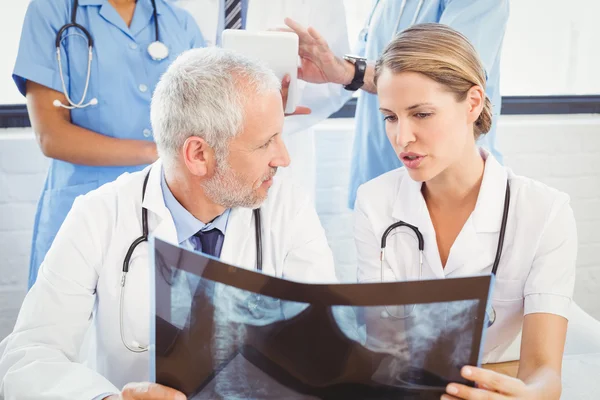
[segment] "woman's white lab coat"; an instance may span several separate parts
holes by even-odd
[[[381,280],[380,251],[382,233],[393,223],[401,220],[419,228],[424,239],[423,279],[437,279],[490,273],[495,258],[504,206],[506,182],[510,182],[510,207],[503,249],[493,289],[492,300],[498,318],[485,335],[482,363],[505,361],[503,354],[521,330],[524,315],[531,313],[551,313],[567,318],[574,287],[577,244],[577,235],[574,218],[567,195],[538,182],[514,174],[510,169],[503,167],[488,153],[482,150],[483,157],[487,158],[483,179],[475,208],[453,244],[444,269],[442,266],[436,242],[436,235],[421,190],[422,183],[411,180],[405,168],[396,169],[362,185],[358,192],[355,214],[355,236],[358,258],[358,281],[377,281]],[[419,279],[419,263],[417,242],[409,228],[393,230],[388,237],[383,267],[385,280]]]
[[[142,172],[125,175],[77,200],[57,236],[42,265],[38,279],[24,301],[14,331],[0,346],[0,393],[8,399],[93,399],[100,394],[118,392],[127,382],[147,380],[149,375],[148,353],[132,353],[123,346],[119,331],[119,290],[124,256],[131,243],[141,235],[142,183],[146,174]],[[291,184],[276,177],[268,198],[261,208],[263,243],[263,273],[303,282],[335,282],[335,276],[332,255],[316,213],[308,197]],[[149,276],[148,243],[142,243],[133,253],[124,304],[125,338],[147,346],[149,334]],[[255,233],[252,209],[237,208],[231,211],[221,255],[222,261],[251,269],[256,268]],[[152,167],[143,204],[148,210],[150,233],[172,243],[178,243],[174,221],[164,203],[160,181],[160,160]],[[89,353],[81,356],[87,359],[87,365],[77,364],[79,348],[91,323]]]

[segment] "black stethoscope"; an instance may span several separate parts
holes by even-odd
[[[54,100],[53,105],[56,107],[62,107],[67,109],[84,108],[89,106],[98,104],[97,98],[93,98],[88,102],[84,104],[87,94],[90,79],[91,67],[93,56],[93,38],[87,29],[76,22],[76,16],[78,5],[78,0],[74,0],[72,10],[70,23],[63,25],[58,31],[55,40],[56,54],[63,91],[69,105],[65,105],[58,99]],[[61,54],[60,48],[63,38],[63,33],[70,28],[75,28],[82,33],[71,33],[74,35],[84,36],[88,44],[88,63],[86,77],[86,82],[81,100],[77,103],[71,100],[67,92],[62,69]],[[153,8],[153,15],[155,23],[155,41],[149,44],[147,50],[151,58],[156,61],[161,61],[168,57],[169,53],[168,47],[159,40],[159,27],[157,17],[157,13],[155,0],[151,0]]]
[[[148,234],[149,236],[147,209],[142,206],[142,235],[133,241],[128,250],[124,259],[122,272],[120,300],[119,306],[120,310],[120,329],[121,339],[125,347],[132,352],[139,353],[147,351],[147,347],[142,346],[136,341],[132,342],[133,346],[127,343],[124,333],[123,314],[123,303],[126,281],[126,276],[129,270],[130,262],[133,253],[137,246],[142,243],[148,241]],[[261,220],[260,209],[258,208],[253,210],[255,230],[256,254],[256,266],[257,270],[262,272],[262,249]],[[143,182],[142,195],[142,203],[145,196],[146,188],[151,169],[147,173]]]
[[[389,226],[384,232],[381,239],[381,250],[380,254],[381,272],[381,281],[384,282],[383,264],[385,257],[386,240],[391,231],[400,227],[407,227],[413,231],[418,241],[419,255],[419,279],[422,279],[422,271],[424,244],[424,240],[422,234],[416,226],[407,223],[403,221],[398,221]],[[507,180],[504,203],[504,208],[498,242],[496,253],[492,269],[492,275],[496,276],[501,256],[505,234],[510,202],[510,186]],[[391,317],[397,319],[404,319],[410,316],[415,308],[413,304],[411,309],[406,316],[398,316],[388,310],[387,305],[381,315],[382,318]],[[491,303],[486,312],[488,323],[488,328],[492,326],[496,319],[496,314],[495,309]]]

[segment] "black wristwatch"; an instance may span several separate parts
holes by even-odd
[[[355,91],[361,88],[364,84],[364,78],[367,66],[366,58],[352,55],[344,55],[343,59],[353,64],[355,68],[355,71],[353,79],[350,84],[344,85],[344,89],[351,91]]]

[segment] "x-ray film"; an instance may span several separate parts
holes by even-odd
[[[150,378],[158,383],[180,390],[191,399],[365,399],[438,398],[450,381],[471,384],[459,375],[463,365],[479,365],[486,317],[485,311],[492,282],[491,275],[437,280],[352,284],[308,284],[289,281],[223,263],[214,258],[155,239],[152,307],[150,359]]]

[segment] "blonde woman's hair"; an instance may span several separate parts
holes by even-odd
[[[375,85],[384,69],[388,69],[395,74],[403,72],[418,72],[445,86],[448,90],[456,95],[457,101],[464,101],[468,92],[473,86],[480,86],[485,92],[486,84],[486,76],[484,68],[474,47],[464,35],[446,25],[433,23],[415,25],[398,34],[385,48],[375,67]],[[474,131],[476,138],[490,131],[492,120],[492,106],[489,98],[485,96],[484,106],[480,115],[474,125]]]

